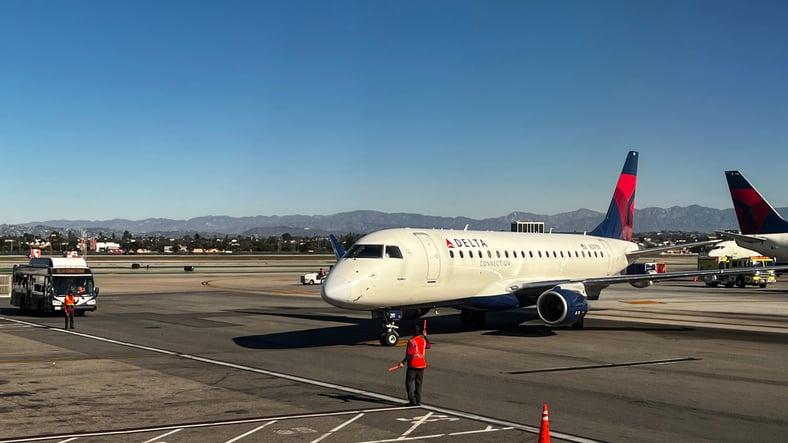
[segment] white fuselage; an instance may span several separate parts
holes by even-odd
[[[774,233],[770,234],[754,234],[751,236],[737,235],[736,240],[737,244],[742,247],[754,250],[763,255],[777,258],[788,259],[788,233]]]
[[[513,287],[531,282],[544,282],[616,275],[621,274],[628,264],[626,253],[639,249],[636,244],[626,241],[580,234],[556,234],[424,229],[388,229],[369,234],[360,239],[332,269],[322,287],[322,297],[330,304],[347,309],[370,310],[411,306],[423,307],[449,305],[451,301],[473,297],[496,296],[510,293]],[[357,253],[365,245],[367,253]]]

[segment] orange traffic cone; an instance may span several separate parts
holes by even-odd
[[[548,413],[548,409],[547,404],[544,404],[538,440],[538,443],[550,443],[549,422]]]

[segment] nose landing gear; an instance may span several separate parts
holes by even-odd
[[[387,310],[383,311],[373,312],[373,317],[382,320],[382,331],[379,337],[380,344],[383,346],[395,346],[399,340],[399,335],[397,321],[402,319],[402,311],[398,310]]]
[[[398,326],[394,323],[389,323],[385,325],[386,330],[381,333],[379,339],[381,345],[386,346],[395,346],[399,340],[399,334],[397,330]]]

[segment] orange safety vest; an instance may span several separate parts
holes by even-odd
[[[73,312],[75,305],[76,301],[74,296],[72,295],[67,295],[65,298],[64,302],[66,311],[71,312]]]
[[[427,364],[425,356],[426,349],[430,349],[430,344],[424,336],[419,335],[414,337],[409,340],[406,350],[406,359],[409,367],[414,368],[426,368]]]

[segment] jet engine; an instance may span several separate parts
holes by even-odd
[[[588,311],[588,303],[583,284],[569,284],[567,285],[558,285],[546,291],[539,296],[536,303],[537,312],[540,318],[547,324],[553,326],[571,325],[582,321]]]
[[[640,281],[630,282],[630,285],[636,288],[646,288],[652,285],[654,281],[650,280],[642,280],[644,281]]]

